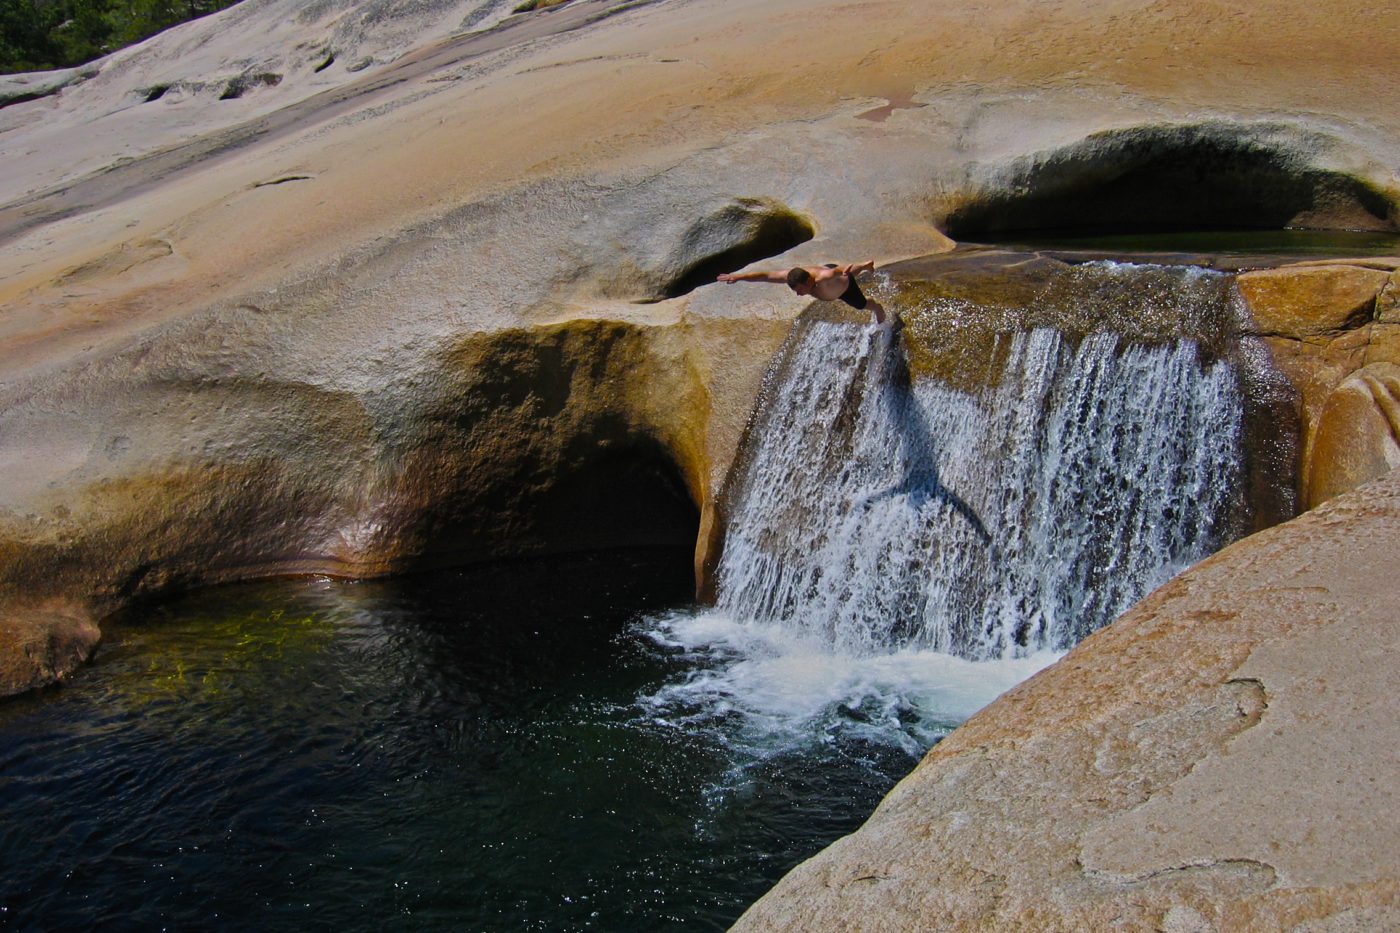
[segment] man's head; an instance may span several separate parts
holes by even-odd
[[[787,284],[796,294],[805,296],[810,293],[814,283],[813,277],[805,268],[797,267],[791,269],[787,274]]]

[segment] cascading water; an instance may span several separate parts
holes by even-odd
[[[1064,650],[1117,615],[1173,572],[1217,550],[1237,487],[1241,401],[1233,373],[1224,362],[1202,367],[1194,345],[1183,341],[1148,347],[1121,344],[1113,334],[1092,334],[1077,345],[1050,329],[1014,334],[1001,376],[978,397],[934,385],[909,386],[898,343],[889,332],[815,322],[788,359],[788,380],[775,392],[739,488],[720,574],[721,608],[758,623],[793,625],[824,632],[836,651],[867,653],[914,645],[975,659],[1019,656],[1048,648]]]
[[[813,320],[801,322],[775,366],[727,493],[729,523],[713,610],[661,619],[654,637],[694,655],[697,672],[643,700],[655,715],[712,727],[755,759],[857,738],[919,754],[955,724],[1008,687],[1051,661],[1185,567],[1211,554],[1240,531],[1243,395],[1234,365],[1202,350],[1194,338],[1160,333],[1163,315],[1183,318],[1179,333],[1196,334],[1222,291],[1208,272],[1172,270],[1164,299],[1156,279],[1147,291],[1153,333],[1150,339],[1091,328],[1074,336],[1043,326],[996,336],[979,386],[958,388],[910,377],[903,336],[884,329]],[[1110,265],[1089,274],[1138,281],[1134,269]],[[1102,302],[1101,281],[1088,294]]]

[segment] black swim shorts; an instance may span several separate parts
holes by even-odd
[[[849,274],[849,287],[838,299],[859,310],[864,310],[867,306],[868,300],[859,287],[854,274]]]

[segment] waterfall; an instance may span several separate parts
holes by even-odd
[[[836,652],[862,655],[915,646],[974,660],[1023,657],[1048,649],[1062,651],[1103,625],[1182,568],[1214,552],[1228,539],[1238,510],[1242,404],[1238,377],[1227,361],[1204,362],[1195,342],[1184,338],[1136,344],[1104,331],[1073,339],[1048,328],[1004,335],[1004,361],[975,393],[909,380],[899,336],[887,330],[813,321],[798,332],[750,430],[745,459],[730,487],[728,535],[719,571],[719,608],[732,618],[817,632]]]
[[[1249,354],[1231,350],[1229,280],[1199,270],[1109,264],[1072,268],[1042,291],[1032,312],[970,303],[958,296],[926,299],[904,333],[803,316],[776,360],[722,498],[728,527],[717,573],[718,605],[665,614],[646,623],[645,634],[685,664],[685,673],[638,697],[643,721],[710,736],[734,760],[733,772],[714,790],[718,802],[769,773],[812,760],[895,775],[970,714],[1056,658],[1160,584],[1242,533],[1246,471],[1241,467]]]

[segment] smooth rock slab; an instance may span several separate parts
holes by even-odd
[[[1370,322],[1375,316],[1377,296],[1389,280],[1389,271],[1340,265],[1311,266],[1307,265],[1251,272],[1240,276],[1239,286],[1260,330],[1266,335],[1285,336],[1297,339],[1342,331]]]

